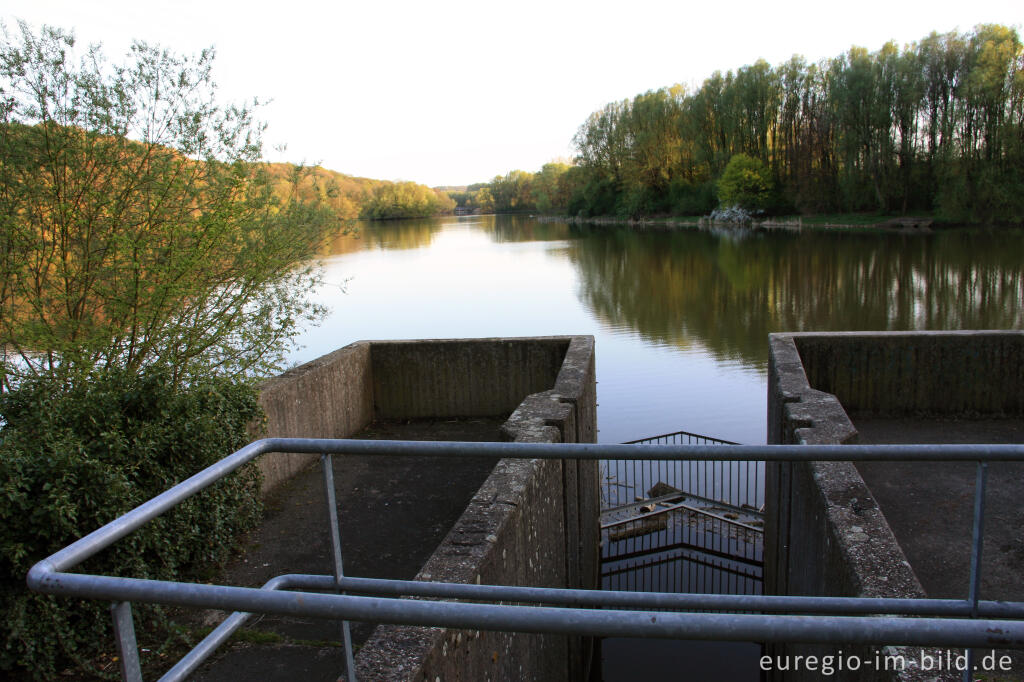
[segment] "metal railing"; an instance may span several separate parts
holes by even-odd
[[[164,681],[182,679],[255,613],[481,630],[610,637],[644,637],[710,640],[1002,648],[1024,648],[1024,602],[982,601],[979,597],[986,466],[988,461],[1024,461],[1024,445],[733,446],[547,444],[379,441],[274,438],[254,442],[36,564],[29,572],[28,585],[34,591],[71,597],[111,601],[122,672],[125,680],[142,680],[134,632],[131,601],[235,611],[163,677]],[[978,461],[970,592],[966,599],[907,599],[653,593],[457,584],[344,577],[332,486],[332,455],[477,456],[494,458],[737,461]],[[281,575],[257,589],[72,573],[75,566],[248,462],[265,453],[320,453],[323,466],[335,563],[334,575]],[[429,601],[402,599],[398,596],[421,596],[464,601]],[[347,652],[349,680],[355,679],[350,645]],[[741,611],[745,613],[698,613],[694,610]],[[387,596],[355,596],[341,591]],[[466,602],[518,602],[523,605]]]

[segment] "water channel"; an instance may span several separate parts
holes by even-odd
[[[1024,229],[954,229],[923,233],[864,231],[638,230],[625,227],[582,227],[511,216],[470,216],[358,225],[357,232],[337,237],[322,256],[324,283],[315,298],[332,310],[321,326],[307,330],[289,361],[299,364],[356,340],[590,334],[596,338],[599,442],[615,443],[683,430],[741,443],[765,443],[767,334],[777,331],[976,329],[1024,329]],[[683,666],[699,678],[756,679],[757,646],[681,643],[674,646],[610,640],[605,642],[605,682],[657,674]],[[737,667],[726,675],[725,664]]]

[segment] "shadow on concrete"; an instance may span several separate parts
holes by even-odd
[[[969,593],[969,583],[977,465],[969,462],[857,462],[857,468],[879,506],[920,583],[930,598],[965,599]],[[1020,505],[1024,488],[1024,462],[994,462],[989,464],[986,487],[980,599],[1024,601],[1024,587],[1020,572],[1024,562],[1024,508]],[[853,418],[861,444],[1024,443],[1024,419],[885,418]],[[1024,666],[1024,651],[998,651],[1012,657],[1013,676],[996,679],[1020,679]],[[990,651],[977,651],[978,660]]]
[[[412,580],[495,466],[491,458],[434,458],[349,456],[335,459],[335,481],[345,574],[351,576]],[[244,553],[214,580],[222,585],[257,586],[282,573],[329,574],[333,572],[322,473],[318,463],[275,489],[267,499],[264,520],[246,539]],[[334,621],[266,616],[256,618],[194,677],[209,682],[248,679],[273,680],[337,680],[344,670],[344,652],[340,644],[340,624]],[[358,439],[500,441],[503,417],[451,420],[411,420],[399,422],[376,422],[352,437]],[[352,636],[357,648],[370,636],[374,623],[352,623]],[[214,626],[227,614],[209,610],[201,615],[201,625]]]

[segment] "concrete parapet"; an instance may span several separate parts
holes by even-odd
[[[420,572],[416,579],[449,582],[595,588],[598,582],[599,496],[597,463],[553,460],[501,460],[450,532]],[[591,656],[591,641],[580,638],[385,625],[378,628],[359,653],[356,670],[360,680],[501,680],[510,679],[557,680],[584,679]],[[503,427],[506,438],[518,442],[594,442],[596,434],[596,400],[593,337],[562,337],[562,359],[544,388],[522,398]],[[544,364],[543,352],[522,353],[524,349],[508,346],[508,351]]]
[[[500,339],[389,341],[370,341],[371,351],[375,417],[382,419],[434,417],[465,417],[506,415],[512,412],[526,395],[551,388],[560,369],[570,342],[568,336]]]
[[[916,598],[926,596],[880,509],[854,465],[849,462],[771,463],[766,468],[765,592],[769,594]],[[812,387],[802,341],[810,335],[820,358],[830,335],[774,334],[770,336],[768,415],[769,444],[840,444],[857,442],[857,432],[836,395]],[[770,646],[772,656],[835,655],[838,648],[790,644]],[[837,673],[837,679],[913,679],[911,670],[904,674],[864,669],[854,672]],[[843,652],[869,660],[874,659],[874,648],[846,646]],[[818,673],[790,671],[786,680],[818,679]]]
[[[389,419],[508,416],[527,395],[555,387],[562,376],[580,370],[564,363],[571,343],[593,345],[592,337],[530,337],[397,341],[358,341],[263,382],[260,401],[267,416],[266,437],[346,438],[364,428],[373,419]],[[289,454],[260,458],[266,493],[313,461],[316,456]]]
[[[265,381],[260,388],[260,403],[266,414],[266,437],[281,437],[346,438],[365,427],[372,420],[374,400],[369,343],[361,340]],[[288,453],[260,457],[259,466],[263,475],[263,492],[268,492],[315,460],[317,456]]]
[[[992,331],[951,331],[804,333],[792,335],[811,386],[836,396],[848,414],[897,416],[925,414],[932,416],[1007,415],[1024,415],[1024,332],[996,330]]]

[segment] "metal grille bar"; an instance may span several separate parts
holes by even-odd
[[[52,594],[114,601],[121,647],[133,647],[128,602],[137,601],[237,611],[186,658],[192,670],[213,647],[253,612],[375,622],[538,633],[747,641],[1024,648],[1024,602],[979,602],[975,591],[965,600],[915,600],[735,595],[690,595],[618,593],[421,583],[429,588],[415,587],[404,581],[376,581],[372,584],[338,574],[329,576],[281,576],[260,589],[78,574],[68,570],[260,455],[277,452],[380,455],[480,456],[493,458],[742,461],[979,461],[1024,461],[1024,445],[749,446],[542,444],[332,440],[320,439],[265,439],[251,444],[36,564],[29,573],[28,584],[32,590]],[[569,604],[563,607],[424,601],[384,597],[281,591],[286,588],[365,591],[410,595],[422,588],[441,598]],[[833,614],[867,613],[892,615],[770,615],[759,613],[693,613],[611,610],[620,608],[701,609]],[[973,560],[980,573],[980,527],[985,481],[979,474]]]

